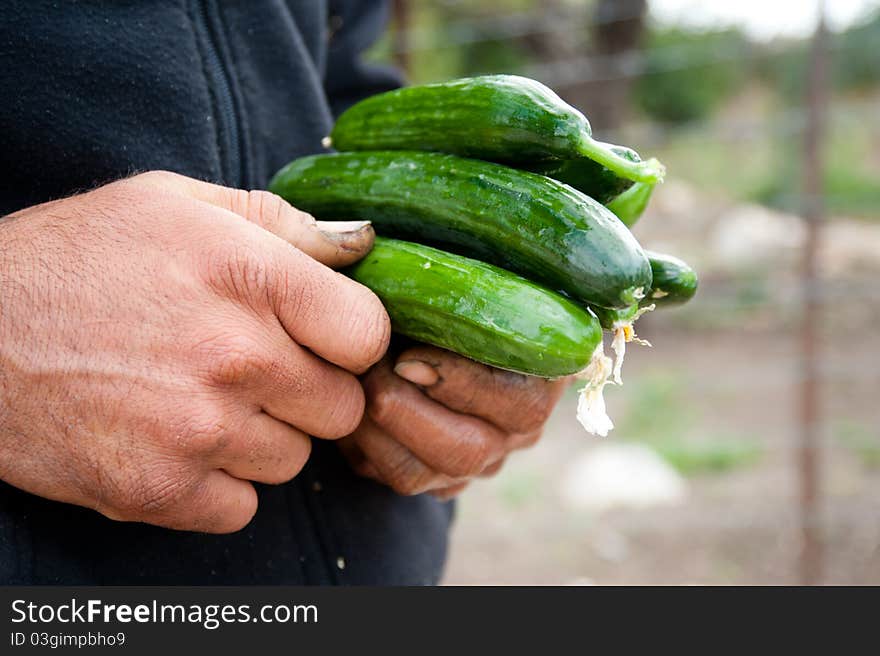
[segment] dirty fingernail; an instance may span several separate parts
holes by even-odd
[[[369,231],[371,228],[371,221],[318,221],[317,226],[321,233],[327,238],[334,241],[340,241],[348,239],[357,234]]]
[[[425,362],[417,360],[405,360],[397,363],[394,369],[395,374],[408,381],[421,386],[430,386],[435,384],[439,379],[439,375],[435,368]]]

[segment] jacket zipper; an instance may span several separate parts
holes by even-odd
[[[236,106],[232,91],[230,74],[220,53],[219,41],[221,37],[216,21],[211,21],[209,5],[210,0],[198,0],[195,15],[199,32],[203,35],[205,66],[215,96],[218,124],[216,128],[224,147],[221,156],[226,161],[222,163],[224,183],[240,187],[244,186],[242,163],[241,141]]]

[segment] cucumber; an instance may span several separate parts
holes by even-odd
[[[625,307],[640,299],[651,284],[651,268],[643,251],[628,229],[608,209],[573,188],[546,177],[483,161],[433,153],[390,151],[383,152],[341,153],[305,157],[291,162],[274,177],[269,188],[303,211],[325,220],[370,219],[379,234],[424,243],[490,262],[583,302],[606,307]]]
[[[647,183],[637,182],[609,202],[604,203],[627,227],[632,227],[643,214],[649,202],[655,186]]]
[[[611,309],[594,306],[590,308],[597,317],[603,329],[610,331],[614,331],[625,325],[631,325],[639,316],[640,303],[634,303],[626,308],[620,309]]]
[[[665,172],[661,164],[655,160],[634,162],[616,153],[612,146],[592,139],[590,123],[582,113],[562,100],[551,90],[537,81],[514,75],[492,75],[458,79],[443,83],[406,87],[370,97],[352,106],[340,116],[324,145],[341,151],[358,150],[414,150],[442,152],[514,165],[548,159],[592,159],[622,178],[653,183],[661,182]]]
[[[393,330],[408,337],[444,348],[486,364],[517,372],[551,378],[573,374],[586,369],[601,338],[601,327],[593,314],[564,297],[516,275],[491,265],[415,243],[377,237],[374,248],[363,260],[346,270],[346,274],[370,289],[382,300],[391,319]]]
[[[547,176],[571,186],[601,203],[606,205],[629,189],[635,184],[639,184],[621,177],[595,161],[588,159],[576,159],[574,160],[544,160],[531,165],[522,166],[527,170]],[[623,147],[613,146],[612,150],[621,156],[634,162],[641,161],[639,155],[631,149]]]
[[[696,292],[698,285],[698,278],[695,270],[682,260],[676,257],[651,251],[646,251],[652,268],[653,280],[650,293],[643,299],[642,304],[654,303],[658,306],[680,304],[686,302],[692,298]]]

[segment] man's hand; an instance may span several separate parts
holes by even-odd
[[[257,497],[251,482],[280,483],[296,476],[310,453],[310,437],[337,438],[352,432],[362,419],[365,396],[355,374],[364,372],[385,353],[389,336],[389,320],[379,300],[370,291],[328,268],[352,263],[368,252],[374,236],[368,223],[323,225],[270,193],[233,190],[162,172],[150,172],[70,198],[36,206],[0,220],[0,479],[34,494],[95,509],[112,518],[208,532],[229,532],[242,528],[256,511]]]
[[[430,492],[441,498],[450,498],[464,489],[473,477],[495,474],[510,451],[530,446],[540,437],[544,424],[567,384],[567,380],[552,381],[495,369],[434,347],[420,346],[405,351],[393,362],[387,356],[364,377],[364,385],[367,397],[367,411],[363,421],[354,433],[339,442],[344,454],[358,473],[385,483],[401,494],[409,495]]]

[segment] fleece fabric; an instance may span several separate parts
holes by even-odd
[[[277,169],[296,156],[319,152],[337,113],[357,99],[401,84],[395,71],[364,63],[359,56],[380,34],[388,18],[385,2],[362,0],[77,0],[7,0],[0,8],[0,199],[0,216],[148,169],[163,169],[230,186],[262,189]],[[315,439],[313,455],[303,472],[286,486],[258,486],[259,509],[251,524],[236,534],[221,536],[172,531],[141,524],[113,522],[90,510],[45,500],[0,483],[0,584],[433,584],[442,572],[452,507],[427,496],[399,497],[389,489],[353,475],[333,444]]]

